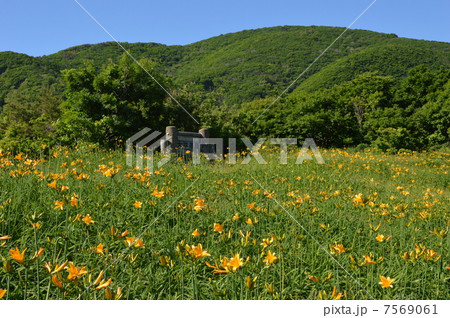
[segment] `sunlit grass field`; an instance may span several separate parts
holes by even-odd
[[[449,218],[449,153],[411,153],[391,154],[349,150],[321,150],[326,163],[322,166],[310,160],[296,166],[296,151],[291,151],[288,165],[279,165],[279,150],[266,148],[262,154],[269,164],[260,166],[254,159],[247,165],[229,165],[226,161],[197,165],[177,159],[153,173],[126,167],[124,151],[108,151],[85,145],[75,149],[43,149],[41,158],[0,152],[0,298],[5,299],[450,299]]]

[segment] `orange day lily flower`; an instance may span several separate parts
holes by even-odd
[[[134,247],[144,247],[145,245],[142,239],[140,238],[136,240],[134,245],[136,246]]]
[[[91,216],[89,215],[91,214],[87,214],[82,220],[86,225],[91,225],[89,224],[95,223],[95,222]]]
[[[51,282],[56,286],[61,289],[63,289],[63,285],[61,281],[59,280],[58,275],[54,274],[56,275],[52,275]]]
[[[130,233],[128,232],[130,231],[126,230],[124,232],[116,236],[118,238],[124,237]]]
[[[35,260],[39,258],[44,252],[44,248],[41,248],[37,251],[36,251],[33,257],[33,260]]]
[[[5,289],[0,289],[0,299],[2,299],[6,293],[8,291]]]
[[[194,209],[195,211],[199,211],[203,210],[206,206],[205,202],[201,199],[199,198],[195,200],[195,204]]]
[[[338,287],[334,286],[333,291],[331,297],[332,300],[338,300],[342,298],[343,294],[341,293],[337,293],[337,288]]]
[[[382,276],[380,274],[380,280],[379,284],[380,284],[382,288],[393,288],[393,287],[392,283],[396,280],[393,278]]]
[[[267,265],[271,265],[272,264],[278,260],[278,257],[274,256],[276,255],[274,254],[269,250],[268,249],[267,254],[263,261],[265,263],[267,263]]]
[[[143,240],[140,238],[136,239],[136,237],[126,237],[125,240],[126,245],[129,247],[133,245],[133,243],[135,247],[143,247],[145,246]]]
[[[78,204],[79,200],[76,194],[73,194],[70,200],[71,206],[78,207]]]
[[[55,179],[54,181],[48,184],[48,186],[54,189],[57,189],[57,180]]]
[[[207,262],[205,264],[209,267],[213,268],[214,269],[214,273],[231,273],[244,266],[249,262],[250,258],[249,256],[245,261],[241,258],[240,257],[240,253],[236,253],[230,260],[226,257],[222,260],[220,265],[216,266],[214,266]]]
[[[125,240],[125,242],[127,246],[131,246],[134,242],[135,241],[135,237],[126,237]]]
[[[222,225],[219,223],[214,223],[214,231],[221,233],[223,232],[223,225]]]
[[[63,207],[65,203],[61,201],[55,200],[57,201],[54,201],[55,206],[54,209],[57,210],[57,209],[64,210],[64,207]]]
[[[196,237],[201,236],[201,233],[197,230],[199,229],[196,229],[192,232],[192,236]]]
[[[343,245],[344,244],[339,244],[337,245],[331,246],[332,251],[338,254],[340,254],[346,251],[346,250]]]
[[[104,250],[104,245],[101,243],[99,244],[95,247],[91,248],[95,251],[93,252],[100,254],[104,254],[103,248]]]
[[[142,206],[142,202],[138,201],[134,201],[136,202],[132,205],[136,208],[141,208]]]
[[[192,246],[186,245],[186,250],[188,254],[192,256],[196,259],[203,257],[211,256],[210,255],[207,251],[203,249],[202,244],[199,243],[197,246],[193,245]]]
[[[319,279],[311,275],[309,275],[308,278],[313,281],[317,283],[321,282],[319,280]]]
[[[58,264],[56,264],[55,268],[52,272],[51,269],[50,264],[48,264],[48,263],[44,265],[49,271],[50,272],[52,273],[50,274],[55,274],[61,271],[66,268],[66,266],[68,262],[69,261],[65,261],[64,263],[58,266]]]
[[[375,263],[371,258],[369,255],[364,255],[365,262],[364,265],[368,265],[375,264]]]
[[[69,269],[68,267],[67,271],[69,274],[67,278],[69,280],[71,280],[79,278],[83,275],[87,273],[86,268],[84,267],[76,267],[73,262],[70,262],[69,265]]]
[[[25,258],[25,253],[27,249],[24,249],[21,253],[19,249],[20,248],[17,248],[13,250],[12,249],[9,251],[10,257],[17,261],[18,263],[23,264],[24,264]]]
[[[151,195],[156,197],[158,198],[162,198],[164,195],[164,191],[158,191],[156,188],[152,193]]]
[[[102,282],[99,286],[96,287],[96,290],[99,290],[107,287],[112,283],[112,279],[110,277],[106,282]]]

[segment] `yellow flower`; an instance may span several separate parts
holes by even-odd
[[[50,187],[54,189],[57,189],[57,180],[55,180],[49,184],[47,185]]]
[[[52,267],[50,263],[47,263],[43,265],[48,271],[49,273],[54,274],[55,274],[61,271],[66,268],[68,261],[65,261],[64,263],[59,266],[56,263],[55,268],[52,272]]]
[[[41,257],[44,252],[44,248],[41,248],[37,251],[36,251],[32,259],[33,260],[35,260]]]
[[[97,278],[96,279],[93,284],[94,286],[99,284],[101,281],[104,275],[104,270],[102,270],[99,274]]]
[[[97,288],[96,286],[96,290],[99,290],[107,287],[112,283],[112,279],[110,277],[106,282],[102,282]]]
[[[33,222],[32,227],[37,230],[40,229],[41,225],[39,222],[35,222],[37,223],[34,223]]]
[[[61,289],[63,288],[63,284],[62,283],[59,279],[57,275],[56,274],[52,276],[51,280],[54,285]]]
[[[387,241],[392,238],[392,236],[386,237],[382,234],[378,234],[376,237],[376,239],[378,242],[382,242]]]
[[[205,202],[201,199],[199,198],[195,200],[195,204],[194,209],[195,211],[199,211],[203,210],[206,206]]]
[[[101,243],[96,246],[97,247],[92,248],[96,254],[97,253],[100,254],[104,254],[103,248],[104,250],[104,245]]]
[[[125,243],[129,246],[131,246],[134,242],[136,237],[126,237],[125,239]]]
[[[201,233],[197,230],[199,229],[196,229],[192,232],[192,236],[196,237],[201,236]]]
[[[365,199],[363,197],[362,193],[360,193],[354,196],[356,197],[353,198],[353,202],[356,203],[362,204],[363,205],[365,201]]]
[[[375,264],[375,263],[371,258],[369,255],[364,255],[365,262],[364,265],[366,265]]]
[[[331,297],[332,300],[337,300],[342,299],[340,298],[344,295],[341,293],[337,293],[337,288],[338,287],[334,286],[333,291]]]
[[[78,207],[78,203],[79,201],[76,194],[73,194],[70,201],[71,205],[71,206]]]
[[[144,247],[145,245],[142,239],[140,238],[136,240],[134,246],[137,247]]]
[[[118,238],[124,237],[129,234],[129,231],[127,230],[122,233],[116,236]]]
[[[192,246],[186,245],[186,249],[188,254],[192,256],[196,259],[203,257],[211,256],[210,255],[207,251],[203,249],[202,244],[199,243],[197,246],[193,245]]]
[[[74,217],[73,222],[76,222],[81,220],[83,216],[81,214],[77,214],[75,218]]]
[[[156,197],[158,198],[162,198],[164,195],[164,191],[158,191],[156,188],[151,195]]]
[[[0,289],[0,299],[2,299],[6,293],[8,291],[5,289]]]
[[[141,208],[142,206],[142,202],[138,201],[134,201],[136,202],[132,205],[136,208]]]
[[[263,239],[261,244],[264,248],[270,246],[273,242],[273,238],[269,238],[271,239]]]
[[[317,283],[319,282],[319,279],[311,275],[309,275],[308,278],[313,281]]]
[[[247,276],[245,280],[245,283],[248,289],[251,290],[255,288],[255,282],[257,281],[258,277],[253,278],[253,279],[249,276]]]
[[[25,253],[27,249],[24,249],[21,253],[19,249],[20,248],[17,248],[13,250],[12,249],[9,251],[10,257],[17,261],[18,263],[23,264],[24,264],[25,258]]]
[[[246,222],[247,224],[252,225],[253,225],[253,222],[249,217]]]
[[[393,288],[392,283],[396,280],[393,278],[382,276],[380,274],[380,280],[379,284],[380,284],[382,288]]]
[[[86,225],[91,225],[89,224],[95,223],[95,222],[91,216],[89,215],[91,214],[87,214],[82,220]]]
[[[268,265],[272,264],[277,261],[278,261],[278,257],[276,257],[274,253],[273,255],[269,249],[267,252],[267,254],[265,258],[264,258],[263,262],[267,263]]]
[[[427,249],[425,254],[424,255],[424,259],[427,260],[432,260],[437,261],[442,257],[438,253],[431,249]]]
[[[73,280],[79,278],[83,275],[87,273],[86,268],[84,267],[76,267],[73,262],[70,262],[69,265],[69,269],[68,267],[67,271],[69,274],[67,278],[69,280]]]
[[[54,209],[57,210],[57,209],[64,210],[64,207],[63,207],[65,203],[61,201],[55,200],[57,201],[54,201],[55,206]]]
[[[214,231],[221,233],[223,232],[223,225],[222,225],[218,223],[214,223]]]
[[[344,244],[339,244],[337,245],[331,246],[332,251],[338,254],[340,254],[346,251],[346,250],[343,245]]]
[[[145,246],[143,240],[140,238],[136,239],[136,237],[126,237],[125,241],[126,245],[130,247],[131,246],[134,244],[135,247],[143,247]]]
[[[244,262],[242,258],[240,258],[240,254],[238,253],[237,253],[230,259],[227,265],[227,267],[233,271],[235,271],[239,268],[243,266],[244,266]]]

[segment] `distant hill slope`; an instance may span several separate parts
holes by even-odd
[[[450,66],[450,55],[447,49],[442,51],[436,49],[420,47],[416,45],[405,45],[405,43],[391,43],[385,45],[377,46],[368,48],[360,52],[355,53],[340,59],[326,66],[316,73],[312,75],[307,79],[299,84],[295,91],[296,92],[305,90],[312,91],[322,88],[328,88],[335,84],[351,80],[358,74],[366,72],[379,72],[380,75],[390,75],[397,79],[407,76],[407,71],[412,68],[422,64],[427,66],[432,69],[437,69],[442,66]]]
[[[184,46],[169,46],[153,43],[122,43],[137,58],[150,58],[159,62],[158,70],[170,76],[177,85],[193,82],[201,84],[206,91],[224,87],[228,103],[239,103],[276,94],[285,89],[344,29],[333,27],[319,27],[283,26],[237,32],[218,36]],[[397,78],[405,76],[408,69],[419,64],[424,64],[433,69],[443,66],[450,67],[450,44],[448,43],[398,38],[396,35],[360,30],[349,30],[309,71],[299,82],[297,90],[301,89],[312,90],[342,82],[352,78],[357,74],[369,70],[378,70],[385,75],[391,75]],[[62,69],[82,67],[88,59],[99,67],[110,60],[115,61],[124,53],[116,43],[108,42],[94,45],[84,45],[71,48],[44,57],[33,57],[11,52],[0,52],[0,108],[6,93],[27,79],[30,86],[46,82],[56,81]]]

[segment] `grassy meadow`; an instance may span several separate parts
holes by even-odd
[[[123,151],[104,150],[86,144],[75,149],[48,149],[43,146],[41,158],[0,152],[0,299],[11,299],[450,299],[449,218],[449,152],[414,152],[394,154],[340,149],[321,150],[326,163],[321,165],[309,160],[300,165],[294,165],[297,150],[291,149],[288,165],[280,165],[278,150],[269,147],[260,152],[269,164],[260,166],[254,159],[247,165],[238,164],[230,165],[225,162],[197,165],[177,159],[152,173],[127,167]]]

